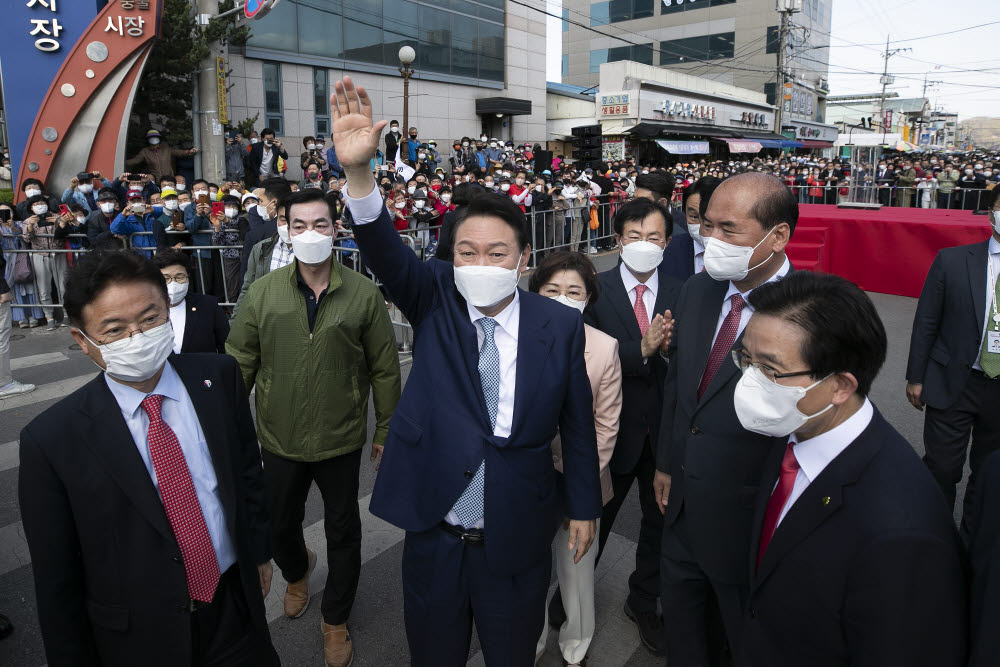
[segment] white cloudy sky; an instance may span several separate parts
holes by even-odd
[[[889,70],[897,79],[892,89],[902,97],[920,97],[925,72],[929,81],[942,81],[928,88],[928,97],[932,103],[959,114],[961,119],[977,116],[1000,116],[1000,59],[990,56],[1000,38],[1000,0],[827,0],[833,3],[830,80],[832,96],[876,92],[880,90],[879,78],[886,37],[890,39],[890,49],[910,48],[890,58]],[[548,80],[559,81],[561,50],[561,28],[559,18],[548,17]],[[561,0],[546,0],[548,11],[558,17],[561,13]]]

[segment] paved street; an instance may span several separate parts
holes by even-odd
[[[91,361],[75,349],[67,328],[51,333],[36,329],[28,331],[14,330],[12,353],[15,379],[39,385],[35,393],[0,402],[0,612],[7,614],[16,626],[14,636],[0,642],[0,664],[21,667],[38,667],[46,662],[37,624],[30,558],[23,537],[17,500],[18,431],[38,414],[94,377],[97,371]],[[363,460],[359,499],[364,529],[361,584],[351,621],[356,667],[407,665],[408,656],[403,625],[400,571],[403,532],[370,515],[367,510],[376,472],[365,456]],[[590,653],[590,664],[599,667],[663,665],[639,644],[638,633],[622,612],[638,532],[639,510],[635,488],[619,516],[597,574],[597,634]],[[915,299],[872,294],[889,333],[889,359],[873,390],[873,402],[920,453],[921,415],[906,403],[903,393],[905,363]],[[282,616],[281,597],[286,586],[277,571],[266,609],[276,647],[285,665],[323,665],[318,595],[305,615],[293,621]],[[306,511],[306,542],[321,554],[324,549],[320,498],[314,487]],[[550,637],[548,653],[540,665],[559,665],[554,632]],[[310,590],[319,592],[327,572],[322,564],[311,577]],[[474,640],[469,665],[484,665],[478,644]],[[73,438],[72,423],[66,423],[66,438]],[[614,258],[606,257],[598,265],[606,265]],[[410,366],[404,364],[404,382]]]

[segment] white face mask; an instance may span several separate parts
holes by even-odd
[[[251,138],[250,140],[251,144],[257,144],[259,141],[259,139],[257,138]]]
[[[462,145],[462,147],[469,147],[469,142],[463,142]]]
[[[333,237],[322,234],[314,230],[307,231],[290,237],[293,254],[297,260],[305,264],[316,265],[325,262],[331,255],[332,251]]]
[[[416,190],[416,186],[408,186],[407,188],[407,192],[412,195]]]
[[[310,150],[315,150],[316,148],[316,144],[314,143],[308,143],[307,145],[307,149]]]
[[[79,185],[79,189],[81,193],[86,194],[90,194],[93,190],[93,185],[89,183]]]
[[[539,185],[536,185],[534,189],[537,192],[541,193],[543,190],[543,186]]]
[[[40,216],[45,214],[49,211],[47,204],[40,203],[32,206],[32,212],[36,215]]]
[[[581,301],[570,298],[561,294],[551,298],[555,301],[562,304],[576,309],[582,313],[586,309],[587,301]]]
[[[658,245],[647,241],[633,241],[622,246],[621,257],[627,267],[638,273],[646,273],[654,270],[661,264],[664,249]]]
[[[405,206],[405,202],[396,202],[394,205],[395,208],[401,210],[406,207]]]
[[[524,179],[516,179],[516,181],[515,181],[518,186],[523,186],[525,181]]]
[[[398,135],[398,130],[399,130],[398,126],[392,126],[391,125],[390,130],[392,133],[397,133]]]
[[[288,228],[287,224],[285,225],[277,226],[277,233],[281,242],[288,244],[289,242],[289,235]]]
[[[151,378],[159,371],[172,351],[174,344],[174,332],[169,321],[164,324],[143,334],[135,333],[129,338],[125,338],[105,345],[99,346],[81,332],[87,340],[99,350],[106,365],[106,371],[111,377],[124,382],[142,382]]]
[[[76,220],[78,224],[82,224],[85,222],[86,218],[83,216],[76,216]]]
[[[178,207],[181,211],[185,211],[191,204],[190,200],[187,202],[180,203],[179,202]]]
[[[1000,234],[1000,211],[996,210],[991,212],[992,216],[992,227],[996,233]]]
[[[484,186],[488,188],[492,188],[494,185],[493,181],[484,181]]]
[[[813,383],[808,387],[780,385],[771,381],[754,366],[749,366],[743,374],[735,389],[734,396],[734,405],[739,421],[746,430],[772,437],[786,437],[801,428],[807,421],[824,413],[833,407],[832,403],[813,415],[806,415],[799,411],[797,405],[809,390],[824,382],[828,377]]]
[[[41,190],[37,188],[28,188],[25,190],[25,194],[28,198],[39,195],[41,194]]]
[[[749,271],[757,268],[769,261],[773,254],[769,255],[767,259],[752,268],[748,266],[753,253],[770,235],[774,228],[772,228],[758,244],[752,247],[733,245],[711,237],[705,239],[705,248],[704,261],[705,269],[714,280],[723,281],[741,281],[748,275]]]
[[[256,204],[256,210],[259,217],[266,221],[270,219],[270,216],[266,205],[260,204]]]
[[[692,239],[696,240],[704,249],[705,245],[705,241],[700,234],[700,224],[694,224],[688,223],[687,226],[688,232]]]
[[[236,218],[239,212],[239,210],[235,208],[226,208],[225,213],[226,217],[232,219]]]
[[[473,265],[454,268],[455,283],[458,290],[468,303],[477,308],[491,307],[513,294],[516,289],[520,274],[517,268],[509,269],[503,267]]]
[[[271,148],[274,144],[273,140],[265,140],[264,143],[267,148]]]
[[[197,190],[193,192],[193,196],[196,198],[209,194],[209,190]]]
[[[155,138],[149,138],[149,144],[153,146],[155,146],[159,144],[161,139],[153,137]]]
[[[115,208],[115,204],[112,202],[105,202],[99,204],[100,210],[105,214],[111,214]]]
[[[171,307],[178,305],[184,300],[187,294],[189,286],[189,282],[181,283],[172,282],[167,285],[167,289],[170,301]]]
[[[444,194],[440,196],[440,198],[443,203],[448,204],[451,200],[452,196],[449,194]]]
[[[186,190],[186,184],[182,183],[177,183],[175,187],[176,191],[181,192]]]
[[[510,187],[510,183],[505,183],[501,184],[500,189],[505,192],[509,191]]]
[[[424,208],[425,204],[426,203],[422,200],[415,200],[414,203],[414,207],[419,210]]]
[[[174,211],[178,209],[179,205],[178,200],[168,200],[163,202],[164,208],[169,211]]]

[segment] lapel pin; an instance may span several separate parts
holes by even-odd
[[[192,312],[193,312],[197,311],[197,307],[192,307]]]
[[[203,381],[204,387],[209,390],[212,386],[212,381],[207,379]],[[830,499],[826,498],[827,502]]]
[[[825,506],[829,505],[831,498],[828,496],[826,496],[821,499],[822,504]]]

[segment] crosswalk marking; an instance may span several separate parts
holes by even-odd
[[[62,352],[55,352],[51,353],[45,353],[11,359],[11,370],[16,371],[38,366],[64,361],[69,359],[68,355]]]
[[[368,509],[371,496],[369,495],[358,500],[361,517],[363,537],[361,551],[362,566],[372,559],[391,548],[403,539],[405,532],[371,514]],[[317,563],[310,577],[308,589],[310,597],[322,591],[325,585],[328,572],[326,560],[326,542],[323,519],[304,528],[304,537],[307,547],[317,554]],[[283,602],[286,585],[276,567],[270,592],[265,601],[266,617],[268,624],[284,615]]]
[[[15,441],[0,445],[0,472],[14,468],[19,467],[19,441]]]
[[[94,372],[87,374],[40,385],[33,392],[0,400],[0,412],[15,408],[19,408],[51,400],[60,399],[82,387],[96,376]]]

